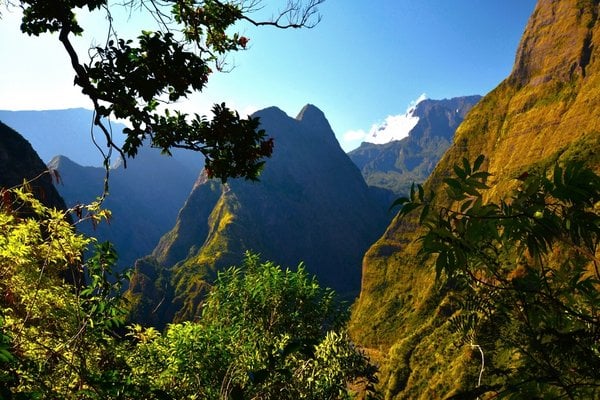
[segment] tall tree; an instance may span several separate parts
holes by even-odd
[[[291,0],[269,20],[256,20],[252,16],[264,6],[262,0],[127,0],[117,3],[106,0],[7,0],[7,4],[23,8],[21,30],[29,35],[39,36],[44,33],[57,34],[69,57],[75,73],[75,83],[92,102],[95,113],[94,123],[105,135],[108,151],[105,157],[107,165],[111,150],[116,150],[125,160],[125,156],[134,157],[145,139],[168,154],[172,148],[182,148],[200,151],[206,158],[205,165],[210,176],[226,180],[229,176],[256,179],[264,158],[272,154],[273,142],[259,126],[258,120],[253,118],[243,119],[223,103],[213,107],[213,117],[210,121],[206,116],[190,115],[170,109],[169,105],[195,92],[202,92],[213,69],[220,71],[224,68],[223,58],[228,53],[246,49],[249,39],[237,33],[229,33],[238,29],[240,23],[281,28],[313,27],[320,21],[318,6],[325,0]],[[77,12],[85,8],[107,21],[107,39],[104,45],[90,49],[90,60],[83,62],[72,43],[72,37],[83,34],[85,28],[76,18]],[[111,14],[117,7],[136,9],[149,16],[156,22],[155,29],[143,30],[136,39],[124,38],[119,35]],[[115,143],[109,126],[103,119],[111,117],[127,120],[131,127],[125,130],[126,138],[122,147]]]

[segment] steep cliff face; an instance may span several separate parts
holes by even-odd
[[[433,170],[439,160],[452,142],[455,131],[471,108],[480,100],[482,96],[466,96],[449,99],[439,100],[424,100],[418,103],[411,115],[419,120],[406,138],[383,144],[378,144],[363,142],[360,147],[348,153],[353,162],[359,167],[368,185],[372,187],[390,191],[393,197],[407,194],[413,182],[423,183]],[[391,204],[392,198],[387,198],[387,204]]]
[[[174,229],[162,238],[152,255],[160,266],[171,267],[170,287],[174,288],[175,300],[181,304],[178,318],[193,318],[205,287],[218,269],[241,262],[244,251],[249,250],[261,253],[262,257],[293,268],[303,260],[308,270],[319,278],[320,283],[335,289],[347,298],[353,299],[359,292],[362,255],[385,228],[385,210],[373,200],[359,171],[340,147],[323,113],[314,106],[308,105],[293,119],[277,108],[270,108],[257,112],[262,127],[275,141],[275,151],[257,183],[238,180],[232,180],[225,185],[201,175],[180,213]],[[168,285],[161,289],[165,294],[170,290]],[[132,293],[139,292],[136,286],[132,284]]]
[[[0,188],[8,188],[22,184],[24,180],[33,180],[30,185],[33,192],[46,206],[62,209],[66,208],[65,203],[52,184],[52,180],[49,174],[43,174],[47,169],[43,162],[34,150],[28,141],[15,131],[0,121]]]
[[[515,66],[510,76],[477,104],[457,130],[453,144],[441,160],[426,184],[434,190],[438,189],[442,180],[463,157],[473,160],[479,154],[487,155],[487,170],[493,174],[494,191],[491,196],[500,196],[510,190],[516,177],[526,170],[547,166],[560,159],[579,158],[600,171],[600,25],[597,20],[599,5],[597,0],[540,0],[528,24],[517,53]],[[444,298],[434,287],[434,271],[421,264],[415,255],[417,250],[415,227],[410,220],[401,221],[396,218],[376,244],[370,248],[363,261],[363,277],[361,293],[351,320],[351,331],[354,338],[382,361],[382,386],[387,399],[407,398],[414,399],[442,398],[453,390],[474,384],[479,360],[469,349],[454,346],[440,304]]]

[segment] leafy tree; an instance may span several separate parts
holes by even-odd
[[[136,325],[130,334],[139,342],[129,361],[136,382],[140,384],[149,383],[151,392],[172,398],[234,399],[253,398],[276,399],[334,399],[349,398],[347,384],[360,379],[370,390],[375,380],[375,369],[361,352],[352,345],[343,329],[348,312],[337,302],[331,290],[321,288],[314,278],[310,278],[302,266],[296,271],[284,270],[270,262],[260,264],[258,256],[248,254],[242,267],[233,267],[220,273],[205,303],[202,315],[197,321],[170,325],[162,335],[153,328],[144,329]]]
[[[115,389],[115,382],[123,382],[122,369],[117,365],[125,365],[114,330],[122,324],[126,313],[119,292],[124,276],[116,275],[116,281],[108,279],[116,256],[109,244],[97,245],[95,254],[84,265],[82,255],[87,246],[95,242],[76,233],[64,211],[48,208],[23,189],[14,189],[9,191],[1,190],[0,200],[0,398],[109,398]],[[78,286],[65,282],[64,276],[69,270],[87,274],[87,286]],[[106,214],[91,204],[85,211],[88,218],[100,219]]]
[[[553,171],[525,172],[515,179],[515,190],[508,199],[494,200],[487,182],[490,174],[481,169],[485,159],[481,155],[472,165],[466,160],[459,166],[454,167],[455,176],[445,179],[445,202],[440,201],[432,191],[428,195],[422,186],[413,187],[409,198],[398,199],[394,205],[402,205],[400,215],[405,216],[416,210],[420,211],[419,220],[425,230],[421,238],[423,256],[435,258],[435,267],[440,285],[451,293],[450,327],[461,333],[464,341],[479,349],[485,358],[485,383],[455,396],[455,398],[473,398],[488,392],[499,398],[597,398],[600,394],[600,261],[598,257],[600,238],[600,177],[576,161],[555,165]]]
[[[318,6],[325,0],[288,0],[287,5],[270,21],[253,20],[252,15],[263,7],[260,0],[127,0],[119,4],[105,0],[7,0],[8,4],[19,5],[23,11],[21,29],[24,33],[37,36],[44,33],[55,33],[67,52],[75,73],[75,83],[92,102],[95,113],[94,123],[104,134],[109,149],[105,162],[107,167],[111,149],[115,149],[123,156],[134,157],[142,144],[148,137],[151,144],[167,153],[173,148],[184,148],[199,151],[205,155],[205,165],[210,177],[218,177],[224,181],[229,177],[256,178],[263,163],[262,159],[271,155],[273,143],[259,127],[259,121],[254,118],[243,119],[223,104],[213,106],[213,120],[198,115],[192,116],[177,111],[169,110],[168,106],[195,91],[202,91],[213,69],[224,70],[224,58],[227,53],[246,49],[249,39],[237,33],[229,33],[244,22],[257,26],[268,25],[280,28],[312,27],[319,21]],[[70,39],[85,32],[76,17],[76,12],[85,8],[99,16],[103,14],[108,22],[106,44],[90,49],[91,59],[87,62],[82,62]],[[111,14],[115,7],[126,7],[142,11],[156,22],[157,29],[143,30],[135,40],[118,36]],[[102,118],[114,117],[129,121],[131,128],[125,129],[126,139],[122,148],[113,142],[110,127]]]

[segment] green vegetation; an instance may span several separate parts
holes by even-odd
[[[518,49],[514,67],[510,75],[475,106],[456,131],[454,143],[441,159],[424,187],[426,193],[432,190],[436,193],[435,204],[456,209],[443,187],[445,179],[452,173],[454,164],[462,165],[462,159],[475,160],[480,153],[486,156],[482,169],[492,174],[486,182],[490,189],[482,190],[484,203],[500,204],[501,199],[508,202],[516,189],[524,183],[515,178],[527,171],[530,175],[545,176],[545,170],[551,172],[555,164],[568,165],[569,159],[579,160],[600,174],[598,132],[600,64],[587,61],[591,49],[591,59],[597,59],[598,45],[588,46],[590,38],[598,38],[597,1],[564,0],[557,2],[540,2],[531,17]],[[470,302],[444,295],[443,279],[436,281],[435,268],[420,267],[422,261],[416,258],[421,243],[414,240],[425,233],[425,227],[418,225],[418,214],[395,219],[381,239],[365,254],[361,295],[354,308],[349,328],[353,339],[376,356],[381,368],[380,377],[382,390],[388,399],[420,399],[425,400],[458,394],[466,388],[475,389],[481,364],[481,354],[462,339],[462,331],[450,332],[447,324],[437,325],[436,320],[447,321],[461,304],[468,308]],[[509,383],[500,372],[493,378],[491,369],[493,365],[510,365],[509,359],[498,356],[494,361],[494,347],[480,339],[486,331],[483,324],[474,343],[483,347],[486,365],[482,379],[482,386]],[[503,336],[501,324],[493,325],[495,337]],[[535,398],[524,393],[512,395],[518,398]],[[551,249],[558,252],[562,245],[555,243]],[[477,394],[469,393],[464,398],[478,398]],[[564,248],[557,255],[570,253]],[[516,371],[509,370],[511,376],[516,378]],[[493,392],[478,397],[493,397]],[[557,258],[552,264],[561,265]]]
[[[435,192],[426,193],[422,186],[413,187],[410,197],[398,199],[395,204],[403,206],[399,214],[403,216],[417,210],[424,232],[420,239],[422,256],[434,258],[438,289],[448,294],[446,303],[441,305],[439,314],[447,323],[448,329],[459,334],[462,342],[480,354],[485,363],[478,378],[451,398],[475,397],[487,393],[504,398],[597,398],[600,394],[600,349],[598,339],[600,331],[600,261],[597,256],[600,243],[600,177],[577,161],[554,165],[553,172],[525,173],[518,177],[519,186],[508,199],[495,201],[486,200],[486,194],[491,188],[487,183],[490,174],[479,169],[485,160],[481,155],[471,166],[465,158],[461,166],[454,166],[455,177],[445,178],[446,196],[454,202],[451,208],[435,202]]]
[[[113,382],[121,380],[117,366],[123,360],[114,331],[123,321],[125,314],[122,301],[118,296],[124,276],[117,275],[114,284],[108,280],[115,257],[110,244],[98,245],[94,256],[85,263],[85,272],[82,257],[83,250],[94,241],[75,233],[72,225],[67,221],[66,212],[45,207],[29,193],[19,189],[2,192],[0,214],[0,319],[0,398],[98,398],[111,396]],[[107,215],[94,204],[86,208],[87,216],[97,221]],[[78,284],[65,283],[65,277],[77,283],[84,272],[88,283],[85,287]]]
[[[165,333],[161,334],[153,328],[144,329],[135,325],[130,334],[138,342],[135,354],[128,359],[134,373],[132,380],[140,385],[149,383],[151,391],[165,393],[177,399],[189,398],[216,399],[220,398],[311,399],[334,399],[349,398],[346,385],[362,377],[364,384],[372,388],[375,369],[368,361],[350,342],[344,331],[347,313],[336,300],[332,290],[321,288],[314,278],[310,278],[301,265],[297,271],[285,270],[269,262],[260,264],[258,256],[248,254],[242,267],[232,267],[220,273],[202,308],[202,315],[197,321],[169,325]]]
[[[127,305],[121,294],[121,285],[128,276],[112,274],[111,268],[117,257],[109,243],[95,245],[95,254],[84,263],[81,254],[95,241],[76,233],[65,212],[47,208],[23,189],[2,191],[0,217],[0,398],[14,399],[58,398],[65,399],[247,399],[251,398],[280,399],[351,399],[349,386],[367,393],[372,393],[376,369],[349,340],[344,328],[348,315],[346,308],[337,301],[333,291],[322,288],[300,265],[296,271],[286,270],[269,262],[262,263],[256,255],[247,255],[243,266],[230,268],[218,275],[195,322],[169,325],[163,333],[154,328],[124,327]],[[108,214],[93,204],[78,213],[97,222]],[[76,283],[85,275],[85,284],[65,283],[67,274]]]

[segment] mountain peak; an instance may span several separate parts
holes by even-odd
[[[283,116],[287,116],[287,114],[279,108],[275,106],[271,106],[264,108],[253,113],[253,116],[260,115],[276,115],[278,114]]]
[[[304,106],[295,119],[302,125],[309,127],[308,131],[311,131],[317,133],[319,137],[324,139],[330,143],[335,143],[338,147],[339,145],[334,133],[324,113],[317,107],[311,104],[308,104]]]
[[[296,117],[296,120],[300,121],[304,121],[313,120],[311,121],[319,120],[323,120],[327,121],[325,116],[323,112],[317,107],[311,104],[306,104],[301,110]]]
[[[56,155],[47,164],[48,168],[53,169],[59,169],[65,166],[66,164],[69,168],[70,167],[74,165],[79,165],[76,163],[68,157],[63,155]]]

